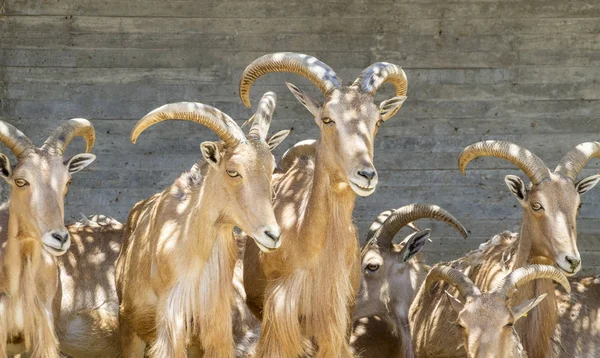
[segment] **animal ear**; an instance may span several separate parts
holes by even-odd
[[[546,296],[546,294],[543,294],[533,299],[528,300],[519,305],[515,306],[511,308],[515,321],[524,316],[528,312],[541,302]]]
[[[402,262],[406,262],[421,250],[429,238],[431,230],[430,229],[426,229],[411,234],[405,239],[406,243],[401,250],[399,254]]]
[[[74,156],[66,162],[70,174],[78,172],[86,167],[92,163],[96,158],[95,154],[87,153],[82,153]]]
[[[506,175],[505,178],[505,182],[511,192],[517,197],[520,202],[524,201],[527,193],[526,189],[525,184],[520,177],[513,175]]]
[[[464,305],[459,299],[455,297],[447,291],[445,291],[446,294],[453,308],[457,313],[461,312],[464,307]]]
[[[270,150],[271,151],[272,151],[282,143],[285,139],[291,132],[291,130],[283,130],[276,133],[267,140],[267,144]]]
[[[590,176],[583,179],[578,182],[575,186],[579,194],[581,195],[585,193],[594,187],[600,180],[600,174],[595,174],[597,175]]]
[[[211,165],[218,168],[221,159],[221,155],[219,147],[217,143],[209,141],[201,143],[200,147],[203,158]]]
[[[299,88],[294,85],[290,83],[286,82],[286,84],[289,89],[296,98],[304,107],[308,109],[310,113],[317,117],[319,113],[320,104],[309,96],[303,93]]]
[[[10,178],[12,174],[12,167],[9,158],[4,154],[0,153],[0,176],[6,179]]]
[[[407,98],[406,96],[398,96],[391,98],[382,102],[379,107],[380,109],[381,120],[386,121],[394,115],[400,108],[403,103]]]

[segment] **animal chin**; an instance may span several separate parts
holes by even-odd
[[[63,249],[63,248],[60,249],[49,245],[45,243],[43,243],[43,246],[45,250],[49,253],[54,256],[60,256],[66,253],[67,249]]]
[[[260,250],[265,253],[268,253],[273,251],[280,247],[281,243],[281,240],[277,241],[274,244],[272,240],[264,240],[258,239],[255,237],[253,237],[254,241]],[[272,243],[270,244],[272,245],[267,245],[266,242]]]
[[[376,186],[366,187],[358,184],[354,182],[350,179],[349,182],[350,186],[352,189],[357,195],[365,197],[371,195],[375,190]]]
[[[557,263],[556,266],[558,268],[566,275],[564,276],[572,276],[576,274],[579,270],[580,266],[576,269],[572,271],[570,265],[564,265],[569,267],[567,268],[563,267],[560,263]]]

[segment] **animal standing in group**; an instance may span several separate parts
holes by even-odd
[[[439,285],[435,294],[443,295],[445,293],[453,309],[453,314],[456,318],[452,321],[461,333],[462,345],[466,354],[457,355],[453,357],[482,358],[523,358],[528,357],[520,342],[520,338],[514,328],[515,323],[545,299],[546,293],[527,300],[519,304],[511,304],[511,297],[518,291],[518,287],[535,280],[546,279],[557,281],[570,294],[570,286],[568,280],[563,271],[552,266],[535,264],[522,267],[505,276],[492,291],[482,293],[478,287],[461,271],[445,266],[436,265],[432,268],[427,277],[422,289],[425,295],[436,289],[431,287],[437,280],[442,280],[454,287],[459,292],[460,298],[455,297],[446,291],[442,293]]]
[[[532,181],[529,187],[516,175],[507,175],[505,181],[510,190],[517,198],[523,209],[523,216],[518,240],[512,240],[508,247],[502,244],[504,234],[448,265],[465,273],[482,290],[491,290],[506,274],[529,264],[540,264],[555,265],[567,275],[573,275],[580,269],[581,260],[577,245],[576,219],[581,205],[581,196],[595,186],[600,179],[600,175],[593,175],[577,181],[577,176],[591,158],[600,156],[600,143],[594,142],[582,143],[565,155],[554,172],[550,171],[540,158],[529,151],[513,143],[490,140],[476,143],[467,147],[459,156],[459,169],[464,173],[467,163],[480,156],[493,156],[508,160],[518,166]],[[453,311],[447,308],[449,304],[442,289],[434,296],[429,295],[421,288],[411,306],[409,316],[415,356],[425,357],[464,356],[464,349],[460,344],[460,331],[452,322]],[[512,298],[513,302],[519,303],[546,293],[547,298],[530,311],[527,318],[519,320],[515,327],[529,358],[552,357],[551,338],[557,322],[556,297],[553,282],[546,278],[525,283]],[[451,287],[446,287],[453,296],[457,291]]]
[[[138,122],[132,131],[131,140],[135,143],[139,135],[150,126],[165,120],[178,119],[192,121],[210,128],[221,138],[222,142],[202,142],[201,147],[202,159],[188,172],[184,173],[167,189],[135,205],[129,215],[124,234],[123,245],[117,264],[116,282],[120,303],[119,321],[123,354],[128,357],[142,357],[147,343],[149,357],[184,357],[188,354],[202,354],[206,357],[234,357],[234,344],[232,334],[232,316],[233,290],[232,281],[237,254],[233,230],[237,226],[252,237],[260,249],[269,252],[280,247],[280,229],[273,212],[271,182],[275,161],[271,152],[290,132],[278,133],[270,141],[266,139],[276,101],[275,93],[269,92],[264,95],[252,120],[248,135],[228,116],[215,108],[197,103],[178,103],[165,105],[149,113]]]
[[[0,175],[10,186],[9,200],[0,206],[0,253],[2,260],[0,271],[0,347],[0,356],[26,353],[34,357],[59,357],[58,339],[53,326],[61,305],[56,304],[55,296],[61,292],[56,257],[65,254],[71,245],[70,235],[64,224],[64,202],[73,174],[83,169],[95,160],[95,156],[89,153],[93,147],[95,139],[94,129],[89,121],[79,118],[67,121],[54,130],[39,149],[19,130],[6,122],[0,121],[0,141],[10,149],[17,159],[17,163],[13,168],[7,155],[0,154]],[[86,141],[86,153],[77,154],[69,159],[64,159],[64,153],[71,140],[80,135]]]
[[[287,72],[301,75],[313,82],[326,97],[322,104],[309,97],[294,85],[287,85],[295,96],[311,113],[320,131],[320,137],[306,152],[313,155],[300,155],[282,171],[278,168],[273,179],[275,214],[282,229],[282,244],[278,251],[263,254],[255,244],[247,244],[244,260],[244,280],[249,308],[262,322],[262,330],[256,350],[256,357],[295,357],[313,353],[315,357],[352,357],[352,352],[349,344],[354,300],[360,281],[359,243],[352,217],[356,195],[367,196],[374,192],[379,178],[373,164],[374,140],[379,127],[396,113],[406,98],[407,79],[400,67],[389,63],[376,63],[370,66],[350,86],[345,86],[331,68],[314,57],[295,53],[274,53],[258,58],[244,70],[240,83],[240,96],[245,106],[250,106],[249,92],[252,85],[260,76],[273,72]],[[396,95],[377,106],[374,102],[374,95],[386,81],[394,85]]]
[[[429,218],[445,222],[457,230],[464,239],[468,236],[467,231],[457,219],[439,206],[427,204],[412,204],[393,210],[385,211],[379,215],[370,228],[366,243],[361,252],[361,284],[354,313],[355,327],[353,334],[353,348],[362,358],[405,357],[412,357],[412,343],[408,321],[409,308],[417,292],[424,281],[430,267],[424,263],[419,253],[429,238],[430,230],[419,230],[410,223],[423,218]],[[408,236],[400,243],[394,244],[393,239],[401,229],[410,224],[417,231]],[[365,317],[367,322],[361,322]]]

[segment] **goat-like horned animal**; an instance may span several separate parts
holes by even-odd
[[[354,314],[355,326],[360,327],[360,332],[355,329],[353,333],[353,349],[363,357],[376,357],[383,345],[394,347],[393,351],[404,357],[412,357],[412,343],[408,321],[408,312],[415,295],[424,281],[430,267],[422,262],[421,255],[417,255],[429,238],[430,229],[420,230],[408,236],[400,244],[394,244],[393,239],[402,228],[419,219],[430,218],[445,222],[456,229],[466,239],[468,232],[455,217],[438,206],[427,204],[411,204],[395,210],[388,210],[380,214],[371,226],[366,243],[361,252],[362,271],[361,284]],[[371,345],[370,339],[378,340],[377,347]],[[367,324],[357,321],[370,316]],[[388,325],[381,325],[375,316]],[[380,336],[386,336],[385,340]]]
[[[505,176],[505,181],[511,191],[517,198],[523,209],[523,216],[519,240],[515,240],[508,249],[497,250],[501,246],[488,243],[482,249],[474,251],[449,265],[461,270],[479,287],[488,291],[509,272],[529,264],[542,264],[555,265],[569,276],[580,270],[581,261],[577,246],[576,218],[581,204],[580,196],[595,186],[600,179],[600,175],[594,175],[576,182],[577,176],[590,158],[600,156],[600,143],[594,142],[580,144],[564,156],[554,172],[550,171],[542,160],[529,151],[515,144],[493,140],[476,143],[467,147],[459,156],[459,167],[462,173],[470,161],[480,156],[493,156],[508,160],[518,166],[530,179],[532,183],[528,189],[519,177],[512,175]],[[447,356],[456,353],[459,333],[451,323],[451,313],[442,293],[430,298],[419,291],[412,304],[409,315],[413,345],[416,356]],[[556,298],[552,281],[548,278],[527,282],[512,298],[515,303],[523,302],[533,296],[547,294],[547,298],[530,311],[528,319],[519,321],[515,328],[522,340],[524,348],[530,357],[552,357],[550,340],[557,322]]]
[[[269,92],[263,96],[247,137],[231,118],[215,108],[197,103],[179,103],[165,105],[151,112],[138,122],[132,132],[131,138],[134,143],[139,134],[152,125],[165,120],[180,119],[192,121],[206,126],[216,132],[224,142],[202,142],[201,149],[203,160],[195,165],[190,172],[182,174],[169,188],[135,205],[130,214],[125,229],[123,245],[117,264],[117,290],[120,301],[120,330],[124,356],[143,357],[145,342],[152,343],[149,353],[151,357],[185,357],[187,345],[190,352],[202,350],[207,357],[234,357],[234,345],[232,336],[231,309],[233,298],[232,278],[237,255],[233,231],[235,225],[248,233],[262,250],[270,251],[280,247],[280,229],[275,219],[270,185],[275,163],[271,150],[287,136],[278,134],[274,142],[267,143],[266,138],[275,104],[275,93]]]
[[[26,352],[35,357],[59,357],[58,343],[54,329],[54,320],[59,307],[52,304],[59,286],[58,270],[55,256],[64,255],[71,243],[69,234],[64,224],[64,199],[71,181],[71,175],[92,163],[96,156],[88,153],[78,154],[67,160],[63,157],[64,151],[73,138],[80,136],[86,141],[86,153],[93,148],[95,137],[93,126],[86,119],[70,119],[54,130],[41,148],[37,148],[23,133],[8,123],[0,121],[0,140],[11,150],[19,162],[13,169],[7,156],[0,153],[0,175],[10,186],[10,199],[0,207],[0,239],[2,264],[0,271],[0,357]]]
[[[275,213],[282,230],[283,241],[280,250],[267,254],[260,253],[255,245],[247,245],[244,261],[244,281],[249,307],[263,322],[256,357],[296,357],[316,349],[316,357],[347,357],[352,355],[349,340],[354,299],[360,283],[359,245],[352,217],[356,195],[367,196],[374,192],[378,179],[373,163],[373,143],[379,126],[394,115],[406,98],[407,79],[400,67],[387,63],[375,63],[367,68],[351,86],[345,86],[330,67],[313,57],[295,53],[275,53],[258,58],[245,69],[240,82],[240,94],[243,104],[250,105],[249,93],[251,86],[260,76],[272,72],[288,72],[301,75],[312,81],[324,94],[325,102],[321,105],[288,82],[288,87],[299,101],[312,113],[322,135],[307,152],[315,155],[298,155],[292,162],[279,167],[274,177]],[[395,86],[396,96],[381,103],[378,108],[373,102],[376,91],[387,81]]]

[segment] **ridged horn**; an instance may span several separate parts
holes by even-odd
[[[460,294],[465,298],[480,295],[481,293],[478,287],[464,274],[460,271],[449,267],[436,265],[431,269],[426,278],[425,287],[428,291],[433,283],[439,280],[445,281],[451,285],[456,287]]]
[[[284,152],[284,153],[277,165],[277,170],[283,172],[287,172],[291,167],[294,162],[298,157],[305,156],[313,156],[315,152],[315,148],[316,140],[312,139],[308,139],[299,142]]]
[[[459,232],[463,238],[467,238],[468,234],[463,225],[453,216],[448,212],[438,206],[429,204],[410,204],[393,211],[374,233],[370,240],[376,240],[379,245],[386,247],[392,245],[393,238],[403,227],[412,222],[424,218],[430,218],[444,222],[455,228]],[[380,214],[377,219],[371,227],[373,228],[375,223],[381,218],[387,214],[387,211]]]
[[[95,143],[95,131],[93,126],[87,119],[81,118],[74,118],[65,122],[55,129],[44,143],[41,149],[61,155],[64,155],[64,152],[71,141],[76,137],[80,136],[86,141],[86,152],[90,152]]]
[[[251,107],[250,98],[249,96],[251,87],[256,80],[263,75],[273,72],[287,72],[300,75],[310,80],[325,94],[335,88],[341,87],[341,81],[330,67],[316,58],[308,55],[290,52],[281,52],[279,53],[267,54],[255,60],[247,66],[242,75],[239,86],[239,94],[243,103],[249,108]]]
[[[402,68],[394,64],[383,62],[377,62],[364,69],[358,78],[354,81],[353,86],[358,86],[362,92],[370,94],[374,96],[378,90],[384,83],[388,82],[394,85],[396,93],[396,96],[405,96],[407,92],[407,77]]]
[[[6,145],[18,159],[35,150],[35,146],[33,144],[25,134],[12,125],[4,121],[0,120],[0,141]]]
[[[252,117],[251,124],[252,124],[248,134],[248,138],[255,138],[265,142],[271,122],[273,113],[275,109],[277,98],[275,92],[268,92],[263,95],[260,101],[257,109],[255,113]]]
[[[178,103],[166,104],[150,112],[138,121],[132,131],[130,138],[133,143],[136,143],[138,136],[147,128],[157,123],[167,120],[185,120],[195,122],[203,125],[214,131],[226,145],[232,147],[241,142],[246,141],[246,137],[238,125],[229,116],[217,109],[211,106],[193,102],[180,102]]]
[[[587,142],[578,145],[564,156],[555,170],[556,173],[575,182],[579,173],[586,165],[589,160],[595,157],[600,158],[600,142]]]
[[[470,161],[481,156],[491,156],[507,160],[511,162],[521,169],[529,178],[534,185],[549,177],[550,171],[541,159],[528,150],[518,145],[509,142],[492,140],[488,140],[475,143],[465,148],[459,157],[458,163],[460,171],[464,176],[466,167]]]
[[[505,276],[499,283],[494,291],[500,294],[507,299],[511,297],[519,286],[535,279],[551,279],[557,282],[570,294],[571,288],[568,279],[562,272],[562,271],[552,266],[537,264],[533,264],[518,269]]]

